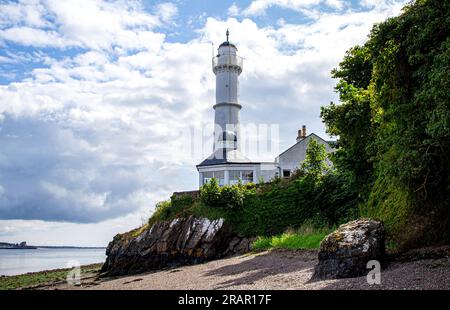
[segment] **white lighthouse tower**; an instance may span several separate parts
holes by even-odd
[[[213,154],[196,166],[199,172],[199,182],[200,186],[209,180],[213,178],[217,179],[220,185],[231,184],[237,183],[240,179],[243,183],[255,181],[255,163],[253,163],[239,151],[240,143],[239,113],[242,108],[238,101],[238,94],[239,84],[238,79],[243,70],[243,59],[237,55],[237,46],[229,41],[229,32],[227,29],[226,36],[226,41],[221,44],[218,49],[218,54],[212,58],[212,69],[216,77],[216,102],[213,107],[215,111],[215,118],[214,139]]]
[[[214,152],[221,149],[232,150],[238,150],[240,141],[239,136],[239,113],[241,106],[238,102],[238,91],[239,85],[238,78],[242,71],[243,67],[243,62],[241,57],[237,56],[237,49],[235,45],[229,42],[229,32],[227,29],[226,36],[226,41],[221,44],[218,49],[218,55],[212,58],[212,67],[213,71],[216,76],[216,103],[213,107],[215,111],[215,127]],[[232,155],[237,156],[236,152],[228,154],[225,151],[225,155]]]

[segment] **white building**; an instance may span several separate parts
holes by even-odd
[[[240,140],[239,113],[242,107],[238,101],[239,76],[243,69],[243,59],[237,55],[237,47],[228,40],[229,33],[227,29],[227,40],[219,46],[217,55],[212,60],[212,68],[216,78],[216,102],[213,107],[215,111],[215,121],[213,153],[196,167],[199,173],[199,185],[201,186],[213,178],[217,179],[220,185],[236,184],[240,179],[242,183],[264,181],[266,182],[275,177],[281,176],[288,177],[304,159],[307,143],[311,139],[315,139],[320,143],[326,144],[327,151],[331,151],[330,145],[315,134],[306,135],[306,129],[305,125],[299,132],[297,143],[279,155],[274,162],[253,162],[242,154],[240,150]]]

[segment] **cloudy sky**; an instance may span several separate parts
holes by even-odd
[[[240,78],[241,121],[245,124],[277,124],[279,128],[279,151],[295,143],[296,131],[304,123],[310,131],[326,137],[319,115],[321,106],[337,99],[330,74],[349,47],[364,42],[373,24],[399,13],[406,0],[264,0],[230,1],[182,0],[170,2],[152,1],[23,0],[19,1],[0,1],[0,241],[17,242],[25,240],[31,244],[48,245],[81,245],[104,246],[114,235],[142,224],[151,214],[156,202],[168,198],[173,191],[196,189],[198,177],[195,167],[209,152],[212,147],[207,141],[204,152],[188,148],[191,142],[184,133],[188,129],[203,131],[204,125],[213,120],[214,88],[214,75],[211,70],[212,43],[217,47],[224,39],[225,29],[230,28],[230,40],[237,44],[240,56],[244,57],[244,70]]]

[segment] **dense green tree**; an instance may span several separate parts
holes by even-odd
[[[371,145],[373,138],[373,133],[376,126],[372,122],[372,111],[370,105],[370,100],[369,91],[359,88],[357,88],[345,81],[341,80],[338,84],[336,88],[340,95],[341,104],[332,103],[326,107],[322,107],[321,116],[327,127],[327,132],[332,135],[340,137],[337,144],[337,150],[330,156],[333,162],[335,167],[340,174],[346,175],[350,183],[360,192],[360,196],[367,196],[371,186],[373,178],[373,163],[372,159],[374,154]],[[346,56],[345,62],[350,62],[351,53]],[[342,73],[336,70],[334,74]]]
[[[355,46],[349,50],[337,69],[332,70],[332,77],[339,80],[335,89],[339,94],[340,104],[332,103],[328,106],[321,108],[321,116],[327,128],[328,133],[339,138],[337,146],[337,151],[333,153],[331,157],[337,170],[341,175],[346,175],[349,181],[358,191],[361,200],[369,194],[373,179],[373,160],[374,152],[371,146],[376,125],[373,121],[372,110],[370,104],[370,93],[368,89],[372,78],[373,64],[369,47],[365,46]]]
[[[322,109],[322,117],[327,126],[328,132],[339,137],[339,148],[333,159],[338,170],[349,177],[363,196],[365,203],[363,214],[380,218],[384,220],[392,236],[405,245],[421,242],[437,241],[449,239],[450,195],[450,169],[449,165],[450,137],[450,88],[449,84],[450,48],[449,32],[450,26],[450,5],[448,1],[428,0],[417,0],[405,7],[402,14],[375,26],[364,46],[351,49],[337,68],[332,73],[339,81],[336,88],[339,93],[341,104],[333,104]]]

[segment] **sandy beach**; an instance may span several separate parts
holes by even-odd
[[[369,285],[364,277],[334,280],[316,281],[310,281],[314,266],[317,262],[317,251],[299,251],[277,250],[275,251],[265,252],[234,257],[208,262],[203,264],[187,266],[166,270],[112,279],[103,279],[97,280],[93,277],[82,280],[82,286],[70,286],[64,283],[42,287],[46,289],[137,290],[154,290],[175,289],[186,290],[221,289],[303,289],[307,290],[326,289],[424,289],[450,289],[450,257],[444,257],[396,262],[390,263],[386,269],[382,271],[380,285]]]

